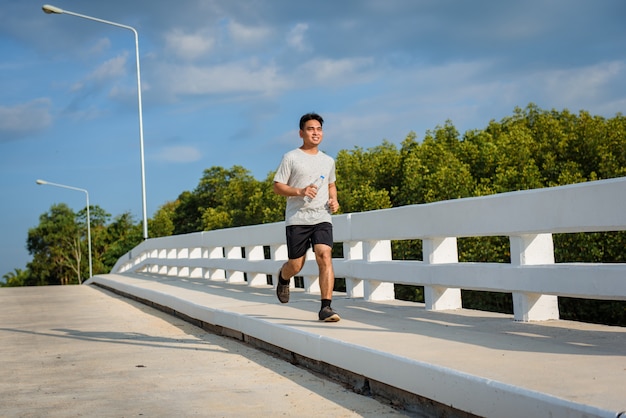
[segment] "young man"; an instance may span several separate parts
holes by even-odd
[[[299,135],[302,140],[302,145],[284,155],[275,175],[273,189],[275,193],[287,197],[285,218],[288,253],[288,261],[284,263],[278,273],[278,281],[276,289],[277,296],[281,303],[289,302],[289,287],[290,279],[301,271],[304,265],[307,250],[312,245],[319,271],[319,282],[321,293],[321,308],[318,315],[320,321],[335,322],[340,320],[340,316],[331,309],[331,302],[335,279],[332,263],[333,232],[331,214],[337,211],[339,207],[335,182],[335,160],[318,149],[323,137],[323,119],[319,114],[309,113],[301,117],[299,127]],[[323,181],[319,187],[314,186],[319,180]]]

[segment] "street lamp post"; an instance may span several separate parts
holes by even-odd
[[[140,68],[138,37],[138,33],[133,27],[105,20],[64,10],[55,6],[49,5],[43,5],[42,10],[48,14],[66,14],[118,27],[127,29],[133,32],[135,39],[137,83],[138,97],[139,124],[140,144],[141,179],[142,191],[142,205],[143,227],[143,235],[144,239],[148,239],[148,227],[147,218],[145,172],[144,150],[143,127],[141,87]]]
[[[92,255],[91,244],[90,221],[90,210],[89,195],[87,190],[85,189],[75,187],[66,185],[49,182],[44,180],[39,179],[35,181],[39,185],[48,185],[63,188],[84,192],[86,195],[87,221],[87,232],[88,248],[89,270],[89,275],[90,279],[93,275],[92,270]],[[80,270],[79,273],[79,284],[83,284],[80,278]]]

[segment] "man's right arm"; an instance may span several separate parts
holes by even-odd
[[[273,186],[273,191],[277,194],[287,197],[302,197],[309,196],[310,198],[314,198],[318,189],[313,185],[309,185],[304,188],[298,188],[292,187],[286,184],[274,181]]]
[[[302,191],[304,189],[300,189],[289,186],[286,184],[274,181],[273,186],[273,191],[277,194],[287,197],[298,196],[303,196]]]

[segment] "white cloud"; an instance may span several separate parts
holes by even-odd
[[[305,51],[310,49],[304,42],[304,37],[309,27],[307,23],[298,23],[291,29],[288,35],[287,40],[288,45],[299,51]]]
[[[305,63],[300,67],[300,71],[310,76],[306,77],[314,80],[321,84],[330,83],[334,84],[347,82],[352,83],[360,81],[367,77],[367,70],[371,67],[374,62],[372,58],[364,57],[358,57],[354,58],[348,58],[335,60],[331,59],[320,58],[311,60]]]
[[[98,55],[109,49],[111,47],[111,43],[109,39],[110,38],[100,38],[89,50],[89,54],[94,55]]]
[[[121,76],[125,75],[125,67],[127,60],[128,55],[126,52],[116,57],[108,60],[107,60],[88,76],[88,79],[98,81],[106,80],[115,78]]]
[[[154,156],[154,159],[160,161],[176,163],[188,163],[197,161],[201,159],[202,155],[200,151],[196,148],[192,146],[172,146],[163,148],[159,153]]]
[[[269,28],[258,26],[253,27],[244,25],[234,21],[231,21],[228,26],[229,32],[234,41],[239,44],[257,44],[262,42],[268,38],[271,34],[271,30]]]
[[[542,75],[538,75],[536,79],[542,80],[548,95],[554,97],[560,97],[562,101],[571,103],[601,100],[606,96],[607,90],[610,90],[612,85],[621,82],[626,74],[626,65],[622,62],[609,62],[573,69],[550,71]]]
[[[77,91],[82,90],[86,86],[93,83],[98,84],[123,76],[126,74],[125,66],[127,61],[128,53],[124,51],[124,53],[106,61],[89,74],[82,80],[74,84],[71,89],[73,91]]]
[[[124,85],[119,84],[112,87],[109,91],[107,96],[113,100],[117,100],[126,102],[135,101],[137,100],[137,86],[135,82],[130,84]],[[142,93],[149,89],[142,83]]]
[[[285,78],[280,75],[276,66],[256,67],[253,61],[244,63],[231,63],[223,65],[205,66],[167,66],[161,68],[163,80],[161,85],[169,88],[174,95],[236,94],[246,93],[265,94],[271,95],[283,90],[287,85]]]
[[[52,117],[50,114],[50,99],[42,98],[13,106],[0,106],[0,142],[14,140],[35,133],[39,132],[51,125],[52,121]]]
[[[215,39],[211,36],[209,32],[205,30],[201,30],[194,33],[185,33],[180,29],[174,29],[165,34],[165,50],[169,53],[188,61],[192,61],[209,53],[215,45]]]

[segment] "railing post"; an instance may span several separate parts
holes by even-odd
[[[190,273],[190,269],[189,266],[180,266],[177,270],[176,275],[179,277],[189,277]],[[188,248],[185,247],[178,250],[176,254],[176,258],[177,260],[184,259],[189,259],[189,252]]]
[[[225,272],[223,269],[209,268],[208,267],[205,278],[212,280],[217,280],[221,281],[226,279]],[[209,259],[224,259],[224,252],[223,247],[209,247],[207,255]]]
[[[162,264],[158,264],[158,260],[157,262],[156,266],[157,270],[158,268],[157,273],[161,275],[167,275],[168,273],[168,267],[166,262]],[[160,259],[165,259],[165,262],[166,261],[168,257],[167,253],[168,254],[166,249],[159,249],[157,259],[162,260]]]
[[[260,261],[264,260],[264,253],[263,246],[258,245],[254,246],[246,247],[246,257],[247,261]],[[267,275],[262,273],[248,272],[247,276],[248,278],[248,286],[256,286],[263,285],[267,284]]]
[[[458,263],[458,249],[456,237],[435,237],[422,240],[423,256],[423,263],[428,264]],[[425,308],[432,311],[458,309],[462,307],[461,289],[430,285],[432,286],[424,286]]]
[[[147,259],[154,259],[159,257],[159,250],[155,249],[152,249],[148,255],[146,252],[140,254],[135,261],[134,264],[135,265],[139,264]],[[159,273],[159,266],[153,263],[148,265],[147,271],[151,273]]]
[[[228,270],[226,280],[230,283],[240,283],[245,282],[244,273],[241,271],[232,270]],[[227,259],[243,259],[242,252],[242,248],[237,246],[232,247],[226,247],[225,251]]]
[[[277,245],[270,245],[270,255],[271,259],[277,261],[281,264],[288,259],[288,250],[286,244],[279,244]],[[277,275],[278,273],[278,268],[275,274],[273,274],[273,286],[276,287],[278,279]],[[295,288],[295,280],[291,280],[289,285],[290,289]]]
[[[171,276],[178,276],[178,267],[176,266],[169,266],[167,262],[166,265],[166,275]],[[178,255],[178,250],[175,248],[171,248],[167,250],[167,252],[166,259],[171,260],[176,260]]]
[[[343,249],[344,259],[349,261],[352,260],[363,260],[363,243],[359,241],[343,242]],[[364,296],[364,289],[363,280],[350,277],[345,277],[346,285],[347,298],[360,298]]]
[[[189,259],[198,259],[202,258],[202,248],[200,247],[194,247],[189,249]],[[202,278],[202,271],[203,271],[202,267],[195,267],[190,270],[189,277],[192,278]]]
[[[521,268],[526,265],[554,264],[554,249],[552,235],[548,233],[544,234],[538,234],[514,236],[509,237],[511,254],[511,265]],[[528,293],[512,292],[513,301],[514,319],[522,322],[559,319],[558,300],[557,296],[532,293]]]
[[[393,282],[384,282],[372,280],[366,280],[364,283],[364,300],[369,301],[378,301],[391,300],[395,299],[394,284]],[[378,241],[365,241],[363,244],[363,250],[366,257],[366,261],[370,262],[377,261],[391,261],[392,257],[390,240],[380,240]]]

